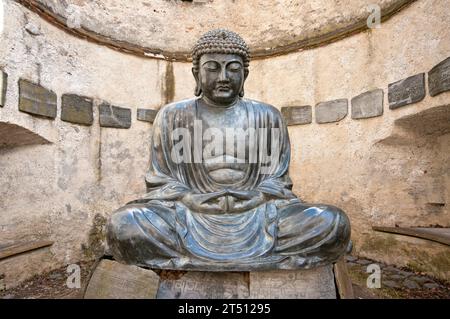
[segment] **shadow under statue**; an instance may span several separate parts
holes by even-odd
[[[290,159],[290,143],[286,125],[279,111],[271,105],[244,98],[244,84],[249,72],[249,49],[241,37],[230,31],[218,29],[208,32],[200,38],[193,50],[193,72],[197,85],[194,98],[170,104],[161,108],[154,122],[151,147],[151,165],[146,177],[147,193],[142,198],[129,203],[112,214],[107,224],[107,240],[110,251],[115,259],[123,263],[158,269],[213,271],[246,271],[280,269],[305,269],[331,264],[351,248],[349,220],[343,210],[329,205],[304,203],[293,194],[288,171]],[[222,142],[220,137],[228,137]]]

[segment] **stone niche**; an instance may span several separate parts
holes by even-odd
[[[442,105],[422,111],[418,113],[402,117],[396,120],[394,128],[390,136],[376,143],[372,157],[375,163],[384,163],[379,169],[386,171],[384,175],[385,181],[391,183],[391,191],[407,189],[408,196],[404,200],[404,205],[413,204],[416,208],[414,214],[410,214],[407,221],[401,221],[403,226],[428,226],[416,223],[425,218],[429,224],[446,224],[450,221],[448,213],[449,194],[450,168],[448,157],[450,150],[450,105]]]
[[[0,122],[0,148],[5,147],[9,148],[27,145],[40,144],[45,144],[49,143],[49,141],[37,134],[21,126],[9,123]]]
[[[450,163],[449,159],[450,149],[450,105],[446,104],[427,109],[414,114],[410,114],[400,117],[394,122],[394,126],[389,136],[380,140],[373,145],[369,160],[372,164],[371,169],[371,177],[368,188],[378,187],[371,197],[372,206],[377,208],[377,216],[371,221],[371,225],[391,227],[429,227],[433,225],[440,227],[447,227],[450,223],[449,205],[450,201]],[[374,260],[382,260],[386,263],[407,266],[418,271],[426,272],[434,277],[448,280],[450,276],[450,257],[448,246],[406,236],[387,234],[375,232],[366,236],[357,237],[355,243],[356,253]],[[393,199],[397,200],[396,204]]]
[[[130,265],[124,265],[110,259],[102,259],[94,270],[83,296],[88,299],[118,298],[149,299],[332,299],[347,297],[351,297],[352,293],[345,285],[339,285],[338,281],[345,282],[345,265],[342,260],[335,265],[329,265],[307,270],[286,270],[247,272],[213,272],[158,270],[152,270]]]

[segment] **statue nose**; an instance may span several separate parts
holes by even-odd
[[[225,82],[229,80],[228,75],[226,69],[225,69],[221,70],[221,71],[219,75],[219,81],[221,82]]]

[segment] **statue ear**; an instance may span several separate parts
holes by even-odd
[[[245,82],[247,78],[249,73],[248,69],[245,69],[244,74],[244,83],[242,85],[241,91],[239,92],[239,96],[242,97],[244,97],[244,88]]]
[[[202,92],[201,90],[201,86],[199,76],[199,71],[194,68],[192,68],[192,73],[195,79],[196,83],[195,92],[194,91],[195,96],[200,96]]]
[[[247,78],[249,74],[249,71],[247,67],[244,69],[244,83]]]

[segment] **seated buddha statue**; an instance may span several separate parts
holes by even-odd
[[[290,146],[288,131],[280,112],[274,107],[268,104],[244,98],[244,83],[249,73],[249,48],[240,36],[228,30],[219,29],[206,32],[192,49],[193,73],[196,82],[195,97],[163,106],[154,120],[150,154],[150,166],[145,178],[148,193],[113,212],[107,224],[107,241],[110,252],[117,261],[149,268],[209,271],[238,271],[311,268],[332,263],[351,248],[349,219],[343,211],[331,205],[305,203],[292,192],[292,183],[289,176]]]

